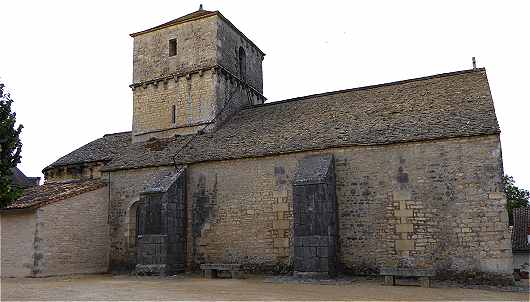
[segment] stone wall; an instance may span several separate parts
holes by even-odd
[[[380,266],[434,267],[438,273],[472,271],[507,273],[511,270],[512,257],[505,202],[501,187],[502,167],[500,143],[497,136],[478,137],[389,145],[328,149],[324,153],[333,153],[336,161],[336,184],[339,219],[339,263],[346,269],[358,272],[376,273]],[[189,167],[188,202],[188,254],[191,268],[202,262],[239,262],[252,266],[291,265],[293,252],[292,233],[292,183],[298,159],[317,151],[280,156],[194,164]]]
[[[36,223],[34,210],[18,211],[4,212],[0,214],[0,226],[1,260],[0,277],[22,277],[31,276],[33,265],[33,248]]]
[[[244,80],[260,93],[263,93],[263,78],[262,63],[264,56],[259,49],[247,40],[224,20],[220,18],[218,18],[217,42],[219,46],[217,49],[217,59],[220,65],[227,69],[233,74]],[[240,47],[244,50],[246,61],[244,65],[246,66],[244,75],[240,74],[239,65],[239,51]]]
[[[176,72],[183,73],[206,67],[215,65],[217,52],[217,16],[213,16],[183,23],[135,36],[133,50],[133,83],[138,83],[164,77]],[[177,50],[175,56],[169,56],[169,39],[177,39]]]
[[[108,202],[108,188],[103,188],[47,205],[36,210],[36,223],[35,239],[33,247],[33,276],[41,276],[104,272],[108,271],[109,247]]]
[[[61,166],[49,169],[44,172],[45,182],[59,182],[75,180],[96,179],[101,178],[101,169],[104,164],[103,162],[91,162],[87,163],[82,163],[73,165]]]
[[[215,86],[216,75],[214,71],[210,69],[203,72],[190,74],[189,76],[179,77],[157,84],[148,85],[135,88],[133,95],[133,137],[135,141],[141,141],[146,140],[150,137],[156,137],[161,134],[164,137],[170,136],[166,132],[171,131],[170,135],[179,134],[187,134],[197,132],[193,128],[198,125],[211,122],[215,116],[216,109]],[[173,106],[175,106],[175,121],[173,124]]]

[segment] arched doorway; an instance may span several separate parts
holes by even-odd
[[[141,203],[139,199],[131,202],[127,209],[126,221],[127,231],[126,235],[127,239],[128,266],[131,270],[135,268],[137,262],[136,255],[136,247],[138,228],[139,210],[138,210]]]

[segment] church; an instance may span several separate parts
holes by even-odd
[[[432,270],[437,277],[470,273],[510,278],[512,267],[511,240],[502,184],[503,168],[499,128],[485,68],[477,68],[306,96],[269,103],[263,93],[262,63],[266,54],[219,12],[201,9],[153,28],[133,33],[133,120],[130,132],[107,134],[67,154],[43,169],[45,184],[27,189],[20,199],[0,211],[2,219],[2,276],[39,276],[101,272],[170,274],[197,270],[201,264],[216,263],[241,264],[249,272],[292,272],[303,275],[377,274],[384,269]]]

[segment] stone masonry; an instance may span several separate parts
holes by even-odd
[[[403,266],[434,267],[439,273],[473,271],[498,272],[509,273],[511,254],[507,216],[504,209],[505,202],[500,186],[500,145],[497,136],[480,138],[454,139],[435,142],[403,144],[390,146],[335,149],[339,231],[339,262],[344,268],[358,272],[376,272],[379,266]],[[251,265],[264,264],[272,265],[292,263],[293,248],[292,237],[292,183],[297,161],[308,153],[264,158],[198,164],[190,166],[190,183],[188,187],[188,206],[201,214],[200,222],[190,218],[190,224],[200,223],[200,226],[190,226],[188,255],[191,262],[239,262]]]
[[[2,276],[30,276],[37,277],[86,273],[100,273],[108,271],[110,246],[109,227],[107,222],[108,208],[107,196],[109,191],[105,187],[88,192],[33,209],[12,210],[1,213],[2,227]]]
[[[133,65],[133,111],[133,137],[135,141],[142,141],[154,137],[168,137],[176,134],[183,135],[195,133],[212,123],[217,115],[222,114],[217,120],[225,119],[242,106],[263,103],[262,88],[262,73],[261,64],[264,54],[249,40],[237,31],[230,22],[220,15],[205,13],[202,18],[189,22],[182,20],[156,30],[132,34],[134,38]],[[170,56],[168,44],[170,40],[176,41],[176,55]],[[239,66],[240,51],[245,58],[244,70]]]
[[[100,200],[105,200],[109,190],[105,188],[83,194],[62,202],[58,202],[38,209],[36,214],[37,218],[37,228],[35,238],[35,248],[33,273],[37,276],[42,276],[81,273],[99,273],[108,271],[109,247],[109,232],[107,220],[108,204]],[[72,262],[72,258],[77,260]]]
[[[1,232],[0,236],[1,244],[1,277],[16,277],[31,276],[33,265],[33,248],[36,224],[34,211],[27,211],[24,213],[13,213],[9,214],[5,213],[0,214]]]

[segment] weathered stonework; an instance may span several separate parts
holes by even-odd
[[[0,238],[1,242],[1,277],[18,277],[31,276],[33,265],[33,247],[36,227],[35,212],[32,210],[21,213],[20,212],[10,213],[4,213],[0,214],[1,234]]]
[[[67,165],[54,168],[45,171],[45,178],[46,182],[60,182],[76,180],[96,179],[101,178],[101,169],[104,164],[103,162],[93,162],[91,163],[87,163],[72,165]]]
[[[338,206],[339,240],[339,267],[359,273],[376,273],[381,266],[433,268],[439,273],[474,271],[509,273],[512,258],[505,203],[501,188],[502,167],[498,135],[389,145],[329,149],[325,151],[335,156],[336,189]],[[237,160],[199,163],[188,166],[187,201],[187,265],[188,269],[196,268],[201,262],[241,263],[251,267],[272,267],[276,265],[292,265],[294,249],[293,242],[293,177],[299,160],[308,155],[320,152],[305,152],[286,155]],[[173,171],[173,166],[110,172],[111,204],[111,260],[114,269],[130,267],[128,253],[127,210],[149,181],[168,171]]]
[[[182,22],[150,32],[134,35],[133,67],[133,127],[133,142],[144,141],[152,137],[159,138],[195,133],[201,130],[210,130],[205,125],[222,122],[242,106],[264,103],[261,65],[263,54],[225,19],[219,15],[206,13],[204,17],[191,22]],[[176,55],[170,55],[169,47],[170,40],[176,40]],[[244,54],[241,58],[240,52]]]
[[[439,272],[464,271],[509,272],[511,257],[507,216],[504,210],[505,199],[490,199],[488,194],[501,192],[501,176],[500,145],[497,136],[480,137],[374,147],[341,148],[332,150],[336,160],[337,194],[339,221],[339,261],[345,268],[358,272],[376,272],[380,266],[401,266],[432,267]],[[198,214],[189,212],[191,231],[188,236],[190,261],[201,262],[239,262],[251,265],[291,264],[293,254],[292,235],[292,183],[297,161],[309,153],[252,159],[194,164],[189,167],[188,210],[199,207],[201,223],[197,224],[193,219]],[[465,156],[467,161],[458,160]]]
[[[102,188],[75,197],[39,208],[36,212],[37,226],[35,237],[33,275],[42,276],[84,273],[99,273],[108,271],[109,247],[109,230],[107,221],[108,205],[106,201],[108,192],[107,188]]]

